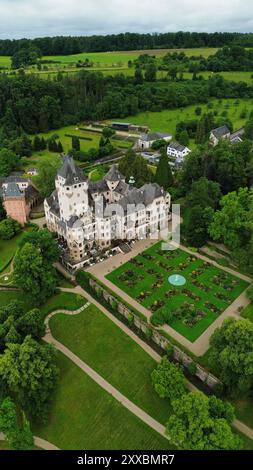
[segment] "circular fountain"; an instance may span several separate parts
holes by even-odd
[[[182,286],[186,284],[186,278],[183,276],[179,274],[176,274],[169,276],[168,280],[171,285],[176,286]]]

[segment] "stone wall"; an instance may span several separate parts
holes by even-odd
[[[173,357],[176,361],[181,363],[186,368],[193,362],[192,358],[183,351],[177,346],[173,345],[170,341],[159,332],[150,324],[148,324],[137,315],[129,308],[122,302],[121,302],[104,288],[98,284],[92,277],[89,281],[90,287],[97,292],[101,292],[102,295],[105,301],[111,305],[115,303],[117,304],[117,310],[119,314],[120,314],[128,320],[131,316],[134,325],[137,329],[142,331],[146,336],[147,332],[151,332],[150,334],[153,342],[159,346],[162,350],[166,351],[169,347],[173,347]],[[207,371],[205,368],[198,364],[196,364],[196,371],[195,376],[199,379],[204,383],[211,388],[213,388],[219,383],[219,379]]]

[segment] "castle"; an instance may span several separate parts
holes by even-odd
[[[71,266],[82,265],[87,257],[87,251],[97,246],[103,249],[107,249],[118,240],[131,240],[145,238],[162,230],[166,230],[168,223],[170,204],[170,194],[165,192],[157,183],[148,183],[137,189],[131,180],[128,184],[116,165],[113,165],[103,179],[94,183],[88,179],[70,156],[66,156],[62,165],[57,174],[55,182],[55,189],[49,198],[45,199],[44,204],[47,226],[49,230],[56,233],[66,246]]]

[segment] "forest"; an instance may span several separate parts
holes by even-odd
[[[143,34],[133,33],[125,33],[110,35],[79,36],[77,37],[63,36],[13,40],[8,39],[4,40],[0,40],[0,55],[8,56],[13,54],[22,48],[34,47],[40,50],[42,55],[60,55],[77,54],[83,52],[123,51],[148,49],[179,48],[223,47],[224,46],[239,45],[245,47],[253,47],[253,33],[228,33],[230,32],[218,33],[177,32],[175,33],[170,32],[166,33]]]
[[[0,76],[0,138],[1,146],[4,146],[5,139],[15,138],[21,133],[34,134],[58,128],[65,125],[74,124],[83,120],[101,120],[111,118],[123,118],[129,115],[133,115],[141,111],[160,111],[164,109],[180,108],[191,104],[206,103],[212,98],[253,98],[253,86],[241,82],[237,83],[225,80],[222,76],[214,76],[207,80],[189,80],[173,82],[167,82],[161,87],[159,82],[151,83],[144,81],[140,83],[136,82],[136,78],[131,78],[120,75],[113,77],[105,77],[101,73],[81,71],[74,76],[67,77],[60,74],[54,80],[43,80],[34,75],[20,75],[11,78],[4,74]]]

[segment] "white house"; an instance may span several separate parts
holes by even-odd
[[[167,142],[171,141],[172,137],[172,135],[171,134],[156,132],[158,133],[151,133],[141,134],[140,138],[138,140],[138,147],[142,149],[149,149],[151,148],[153,143],[158,140],[163,140],[166,142]]]
[[[167,150],[167,155],[174,158],[174,162],[171,162],[173,164],[174,163],[174,165],[179,166],[183,163],[186,156],[190,153],[191,153],[191,150],[187,147],[175,142],[172,142],[168,145]]]
[[[230,131],[228,127],[224,125],[218,128],[211,130],[210,137],[210,141],[213,146],[219,145],[218,144],[221,139],[229,139],[231,134]]]
[[[92,183],[84,174],[80,168],[76,166],[72,157],[67,156],[57,174],[55,182],[55,189],[51,196],[44,201],[46,221],[48,229],[57,234],[59,239],[65,244],[68,258],[68,264],[73,267],[78,264],[85,263],[88,251],[97,246],[103,249],[108,249],[114,240],[130,240],[144,238],[149,234],[166,229],[170,212],[170,195],[156,183],[145,184],[137,190],[131,183],[126,183],[125,178],[119,171],[116,165],[112,166],[102,180]]]
[[[218,128],[212,130],[210,134],[210,141],[213,146],[219,145],[218,144],[220,140],[225,140],[225,139],[229,140],[231,144],[235,144],[243,141],[243,136],[245,132],[246,131],[242,128],[232,133],[230,131],[228,127],[224,125]]]

